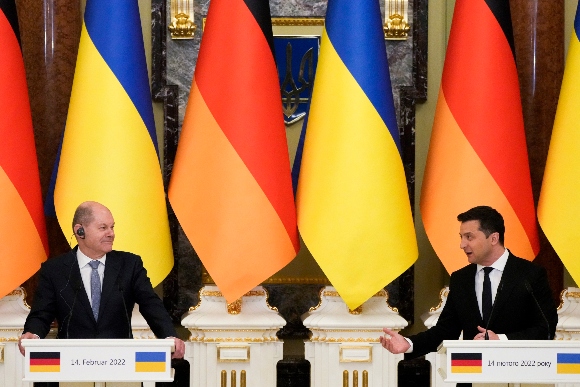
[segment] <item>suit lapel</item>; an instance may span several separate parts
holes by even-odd
[[[112,252],[107,253],[103,283],[101,295],[101,301],[99,309],[99,316],[103,316],[104,311],[107,303],[110,299],[113,292],[117,290],[117,279],[119,274],[121,263],[121,259],[114,251],[110,251]]]
[[[517,269],[515,266],[515,260],[511,258],[511,253],[510,253],[503,271],[500,283],[497,290],[492,311],[492,315],[490,318],[490,328],[492,322],[497,315],[501,315],[501,311],[508,301],[510,295],[513,290],[516,283],[513,279],[517,278]]]
[[[470,314],[474,316],[479,320],[482,320],[481,313],[480,313],[475,290],[475,278],[477,270],[477,265],[471,263],[466,270],[466,276],[465,280],[467,284],[464,288],[468,290],[466,295],[467,299],[465,304],[471,309]]]

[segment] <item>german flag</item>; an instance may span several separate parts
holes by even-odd
[[[451,353],[451,373],[482,373],[482,353]]]
[[[40,181],[26,77],[20,41],[17,13],[14,0],[0,0],[0,138],[2,142],[0,153],[0,220],[0,233],[11,237],[4,238],[0,246],[0,298],[12,291],[36,272],[48,255],[48,241],[42,204]]]
[[[461,268],[468,263],[456,240],[459,227],[457,215],[475,206],[486,205],[493,207],[503,215],[506,227],[505,243],[515,255],[532,260],[539,251],[539,245],[520,95],[519,83],[515,60],[509,0],[457,0],[454,13],[431,138],[421,196],[421,213],[427,235],[436,253],[449,273]]]
[[[30,352],[30,372],[60,372],[60,352]]]
[[[273,52],[273,37],[268,0],[212,0],[210,4],[169,187],[169,200],[182,227],[204,265],[228,302],[234,301],[288,264],[296,255],[299,248],[297,225],[279,83]]]

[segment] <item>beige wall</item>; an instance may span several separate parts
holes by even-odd
[[[415,222],[419,248],[419,257],[415,265],[415,324],[407,328],[403,333],[410,334],[419,332],[425,329],[420,316],[439,303],[439,291],[448,284],[449,276],[430,245],[421,220],[419,201],[434,115],[440,84],[449,29],[452,16],[454,0],[429,2],[428,26],[429,30],[428,51],[428,83],[427,102],[417,105],[416,116],[416,184],[415,211]],[[459,241],[449,241],[453,243]]]

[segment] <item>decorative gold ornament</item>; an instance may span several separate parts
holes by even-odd
[[[171,34],[172,39],[193,39],[197,26],[194,22],[194,7],[193,0],[171,0],[171,9],[172,21],[168,28]]]
[[[349,313],[353,315],[359,315],[361,314],[363,309],[362,310],[362,305],[358,307],[353,310],[349,309]]]
[[[443,298],[448,296],[449,292],[448,288],[446,287],[445,287],[440,291],[439,296],[439,303],[437,306],[433,307],[431,307],[429,311],[432,312],[434,312],[441,308],[443,302]]]
[[[227,305],[227,310],[228,314],[234,315],[239,314],[241,313],[242,301],[242,299],[241,298]]]
[[[405,40],[408,38],[408,34],[410,30],[410,26],[408,22],[408,18],[407,11],[408,7],[407,0],[385,0],[385,23],[383,27],[386,40]]]

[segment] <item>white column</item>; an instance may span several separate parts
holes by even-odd
[[[191,368],[190,385],[198,387],[221,387],[221,378],[224,371],[228,387],[232,385],[232,371],[235,371],[236,386],[240,386],[244,376],[247,386],[276,386],[276,364],[282,357],[283,344],[275,335],[286,323],[275,308],[270,307],[267,301],[267,291],[260,285],[229,306],[216,286],[205,286],[200,291],[200,303],[183,316],[182,325],[190,331],[190,336],[186,344],[186,359],[190,362]]]
[[[382,290],[354,311],[350,311],[333,287],[324,287],[321,292],[319,305],[302,316],[304,325],[311,331],[311,339],[305,343],[306,358],[311,364],[311,387],[328,387],[343,386],[344,371],[348,372],[348,385],[353,386],[353,375],[357,374],[358,386],[362,386],[366,374],[369,387],[397,386],[397,363],[403,359],[403,355],[394,355],[382,348],[378,338],[383,335],[383,327],[399,330],[407,326],[407,321],[400,316],[397,310],[388,305],[386,291]]]

